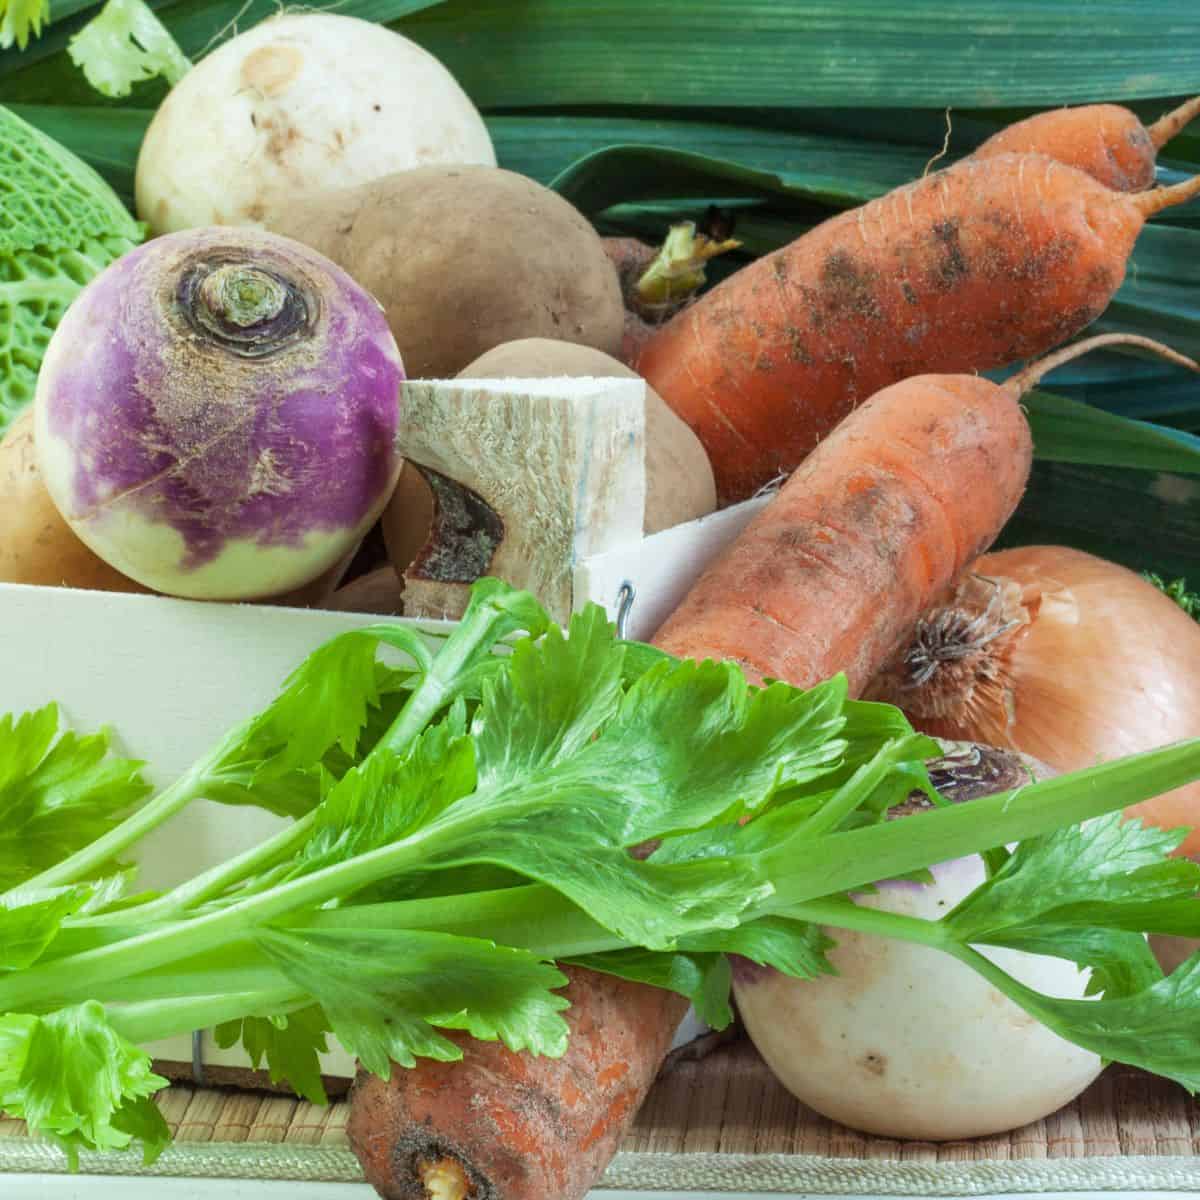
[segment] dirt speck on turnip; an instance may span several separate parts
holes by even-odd
[[[861,1066],[872,1075],[883,1077],[887,1071],[887,1057],[877,1052],[869,1052],[861,1059]]]
[[[274,97],[287,89],[300,73],[304,62],[304,55],[295,47],[275,44],[261,47],[247,56],[242,65],[240,75],[243,86],[260,94],[266,98]]]

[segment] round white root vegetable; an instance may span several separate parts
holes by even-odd
[[[353,186],[402,170],[430,164],[496,164],[493,146],[480,115],[453,77],[433,56],[408,39],[374,22],[324,13],[296,13],[270,18],[224,44],[185,75],[158,109],[141,146],[135,183],[138,214],[157,234],[210,225],[254,225],[272,228],[273,218],[299,196],[332,187]]]
[[[838,945],[828,955],[839,974],[801,982],[743,960],[734,960],[734,986],[738,1007],[752,1040],[775,1075],[797,1098],[826,1116],[852,1128],[883,1136],[937,1141],[997,1134],[1045,1117],[1073,1099],[1095,1079],[1103,1066],[1097,1056],[1057,1037],[965,965],[936,949],[843,930],[830,930]],[[893,881],[880,884],[878,892],[854,897],[862,906],[929,919],[939,918],[985,879],[983,859],[973,856],[933,867],[933,884]],[[1007,949],[981,947],[982,952],[1018,980],[1056,998],[1083,998],[1087,977],[1075,964]],[[959,795],[938,779],[939,790],[951,800],[1004,790],[1028,779],[1016,754],[971,747],[958,755],[981,754],[981,769],[966,772],[991,776],[985,787]]]
[[[75,534],[109,565],[152,590],[190,598],[230,600],[274,597],[312,582],[351,552],[382,511],[399,475],[400,459],[395,445],[403,367],[379,304],[334,264],[300,244],[257,230],[216,228],[159,237],[118,260],[80,292],[52,337],[39,377],[33,408],[38,466],[53,502]]]

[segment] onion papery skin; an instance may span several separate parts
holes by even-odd
[[[867,697],[896,703],[919,730],[944,738],[972,740],[1019,750],[1065,772],[1200,735],[1200,626],[1171,600],[1132,570],[1069,547],[1033,546],[1001,551],[978,558],[959,583],[956,593],[923,619],[914,639],[895,656],[867,690]],[[1181,853],[1200,853],[1200,784],[1192,784],[1129,808],[1126,813],[1163,828],[1192,827]]]
[[[331,567],[357,544],[387,503],[402,464],[396,446],[403,365],[382,310],[374,298],[326,258],[289,239],[256,230],[214,227],[157,238],[118,260],[80,293],[53,336],[35,396],[35,435],[39,465],[54,503],[80,539],[117,570],[153,590],[196,599],[260,599],[303,586]]]

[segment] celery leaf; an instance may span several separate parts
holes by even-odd
[[[176,84],[191,68],[192,64],[171,35],[143,0],[108,0],[101,12],[68,42],[68,52],[71,59],[83,72],[89,83],[107,98],[120,98],[129,95],[134,84],[162,76],[170,84]]]
[[[1053,998],[1036,992],[1007,976],[1002,982],[993,972],[993,981],[1023,1008],[1060,1036],[1106,1059],[1131,1065],[1175,1081],[1192,1093],[1200,1089],[1200,1042],[1195,1033],[1200,1024],[1200,954],[1195,955],[1169,975],[1130,995],[1079,1000]]]
[[[1183,839],[1183,831],[1166,831],[1123,818],[1119,811],[1021,843],[996,873],[956,906],[940,923],[960,944],[988,944],[1069,959],[1091,970],[1088,989],[1111,998],[1135,994],[1159,980],[1162,974],[1141,933],[1154,928],[1154,915],[1166,905],[1173,914],[1179,901],[1188,901],[1195,931],[1200,934],[1200,912],[1191,900],[1200,888],[1200,866],[1170,855]]]
[[[1156,901],[1194,894],[1200,886],[1200,865],[1167,856],[1183,841],[1185,830],[1166,831],[1111,813],[1082,825],[1066,827],[1046,836],[1022,842],[1000,870],[946,917],[947,924],[961,940],[972,941],[991,930],[1011,923],[1012,914],[1021,913],[1023,922],[1082,901],[1097,906],[1105,902]]]
[[[724,954],[678,950],[663,952],[633,948],[597,954],[572,957],[566,963],[634,982],[669,990],[687,998],[695,1010],[698,1017],[714,1029],[724,1029],[733,1022],[733,1012],[730,1004],[731,976],[729,960]]]
[[[256,939],[282,971],[319,1002],[339,1043],[358,1057],[366,1069],[387,1079],[392,1061],[411,1067],[418,1056],[453,1062],[463,1055],[457,1045],[437,1032],[436,1027],[464,1030],[476,1039],[501,1040],[510,1050],[557,1056],[566,1051],[567,1027],[560,1014],[569,1002],[553,990],[567,983],[561,972],[528,951],[499,946],[489,941],[446,934],[379,927],[330,932],[292,927],[261,929]]]
[[[835,942],[816,924],[779,917],[763,917],[730,930],[717,930],[680,939],[679,949],[662,953],[637,948],[569,958],[568,963],[674,991],[688,998],[700,1017],[713,1028],[722,1029],[731,1024],[733,1016],[729,1001],[731,981],[727,955],[735,954],[759,966],[768,967],[797,979],[812,979],[835,971],[826,954]]]
[[[0,1108],[10,1115],[27,1121],[31,1130],[54,1137],[74,1159],[80,1147],[107,1150],[126,1149],[135,1138],[141,1140],[150,1159],[170,1140],[167,1125],[150,1098],[169,1082],[152,1072],[150,1055],[125,1039],[112,1026],[102,1005],[91,1001],[42,1016],[17,1013],[0,1014]]]
[[[0,895],[0,973],[25,968],[37,961],[57,935],[64,919],[82,908],[94,890],[84,884],[63,888],[15,890]]]
[[[25,50],[31,35],[38,38],[41,34],[43,25],[51,19],[49,0],[0,0],[0,49],[7,49],[16,44],[19,49]]]
[[[0,717],[0,892],[14,887],[111,830],[149,794],[150,789],[140,775],[141,763],[109,755],[109,737],[105,732],[81,737],[69,731],[58,734],[58,712],[54,704],[14,720],[13,716]]]
[[[222,1024],[215,1031],[215,1041],[223,1048],[230,1048],[240,1042],[256,1070],[265,1062],[271,1082],[277,1085],[286,1082],[296,1094],[312,1103],[323,1105],[328,1102],[321,1076],[319,1055],[328,1051],[328,1020],[318,1006],[311,1006],[278,1017],[266,1018],[251,1016]]]

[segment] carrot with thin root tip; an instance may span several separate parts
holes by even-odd
[[[993,541],[1018,504],[1031,465],[1032,441],[1019,401],[1047,372],[1079,355],[1104,346],[1138,345],[1200,372],[1200,364],[1143,337],[1111,333],[1084,340],[1030,365],[1001,385],[973,375],[922,375],[885,387],[846,420],[814,451],[771,501],[697,581],[655,637],[655,643],[679,657],[714,657],[738,662],[752,682],[771,676],[806,688],[841,670],[847,674],[851,693],[858,696],[925,611]]]
[[[1157,152],[1200,114],[1200,95],[1181,104],[1147,127],[1131,110],[1115,104],[1099,104],[1052,110],[1015,122],[982,143],[971,156],[981,160],[998,154],[1038,152],[1083,171],[1113,190],[1128,192],[1145,190],[1154,183]]]
[[[830,220],[730,277],[660,328],[642,349],[637,370],[697,434],[710,455],[722,504],[745,499],[778,475],[790,473],[860,402],[891,383],[921,373],[988,370],[1039,356],[1079,332],[1103,312],[1124,277],[1127,259],[1148,217],[1200,194],[1200,177],[1145,193],[1115,193],[1083,172],[1040,154],[1007,154],[981,160],[967,159]]]

